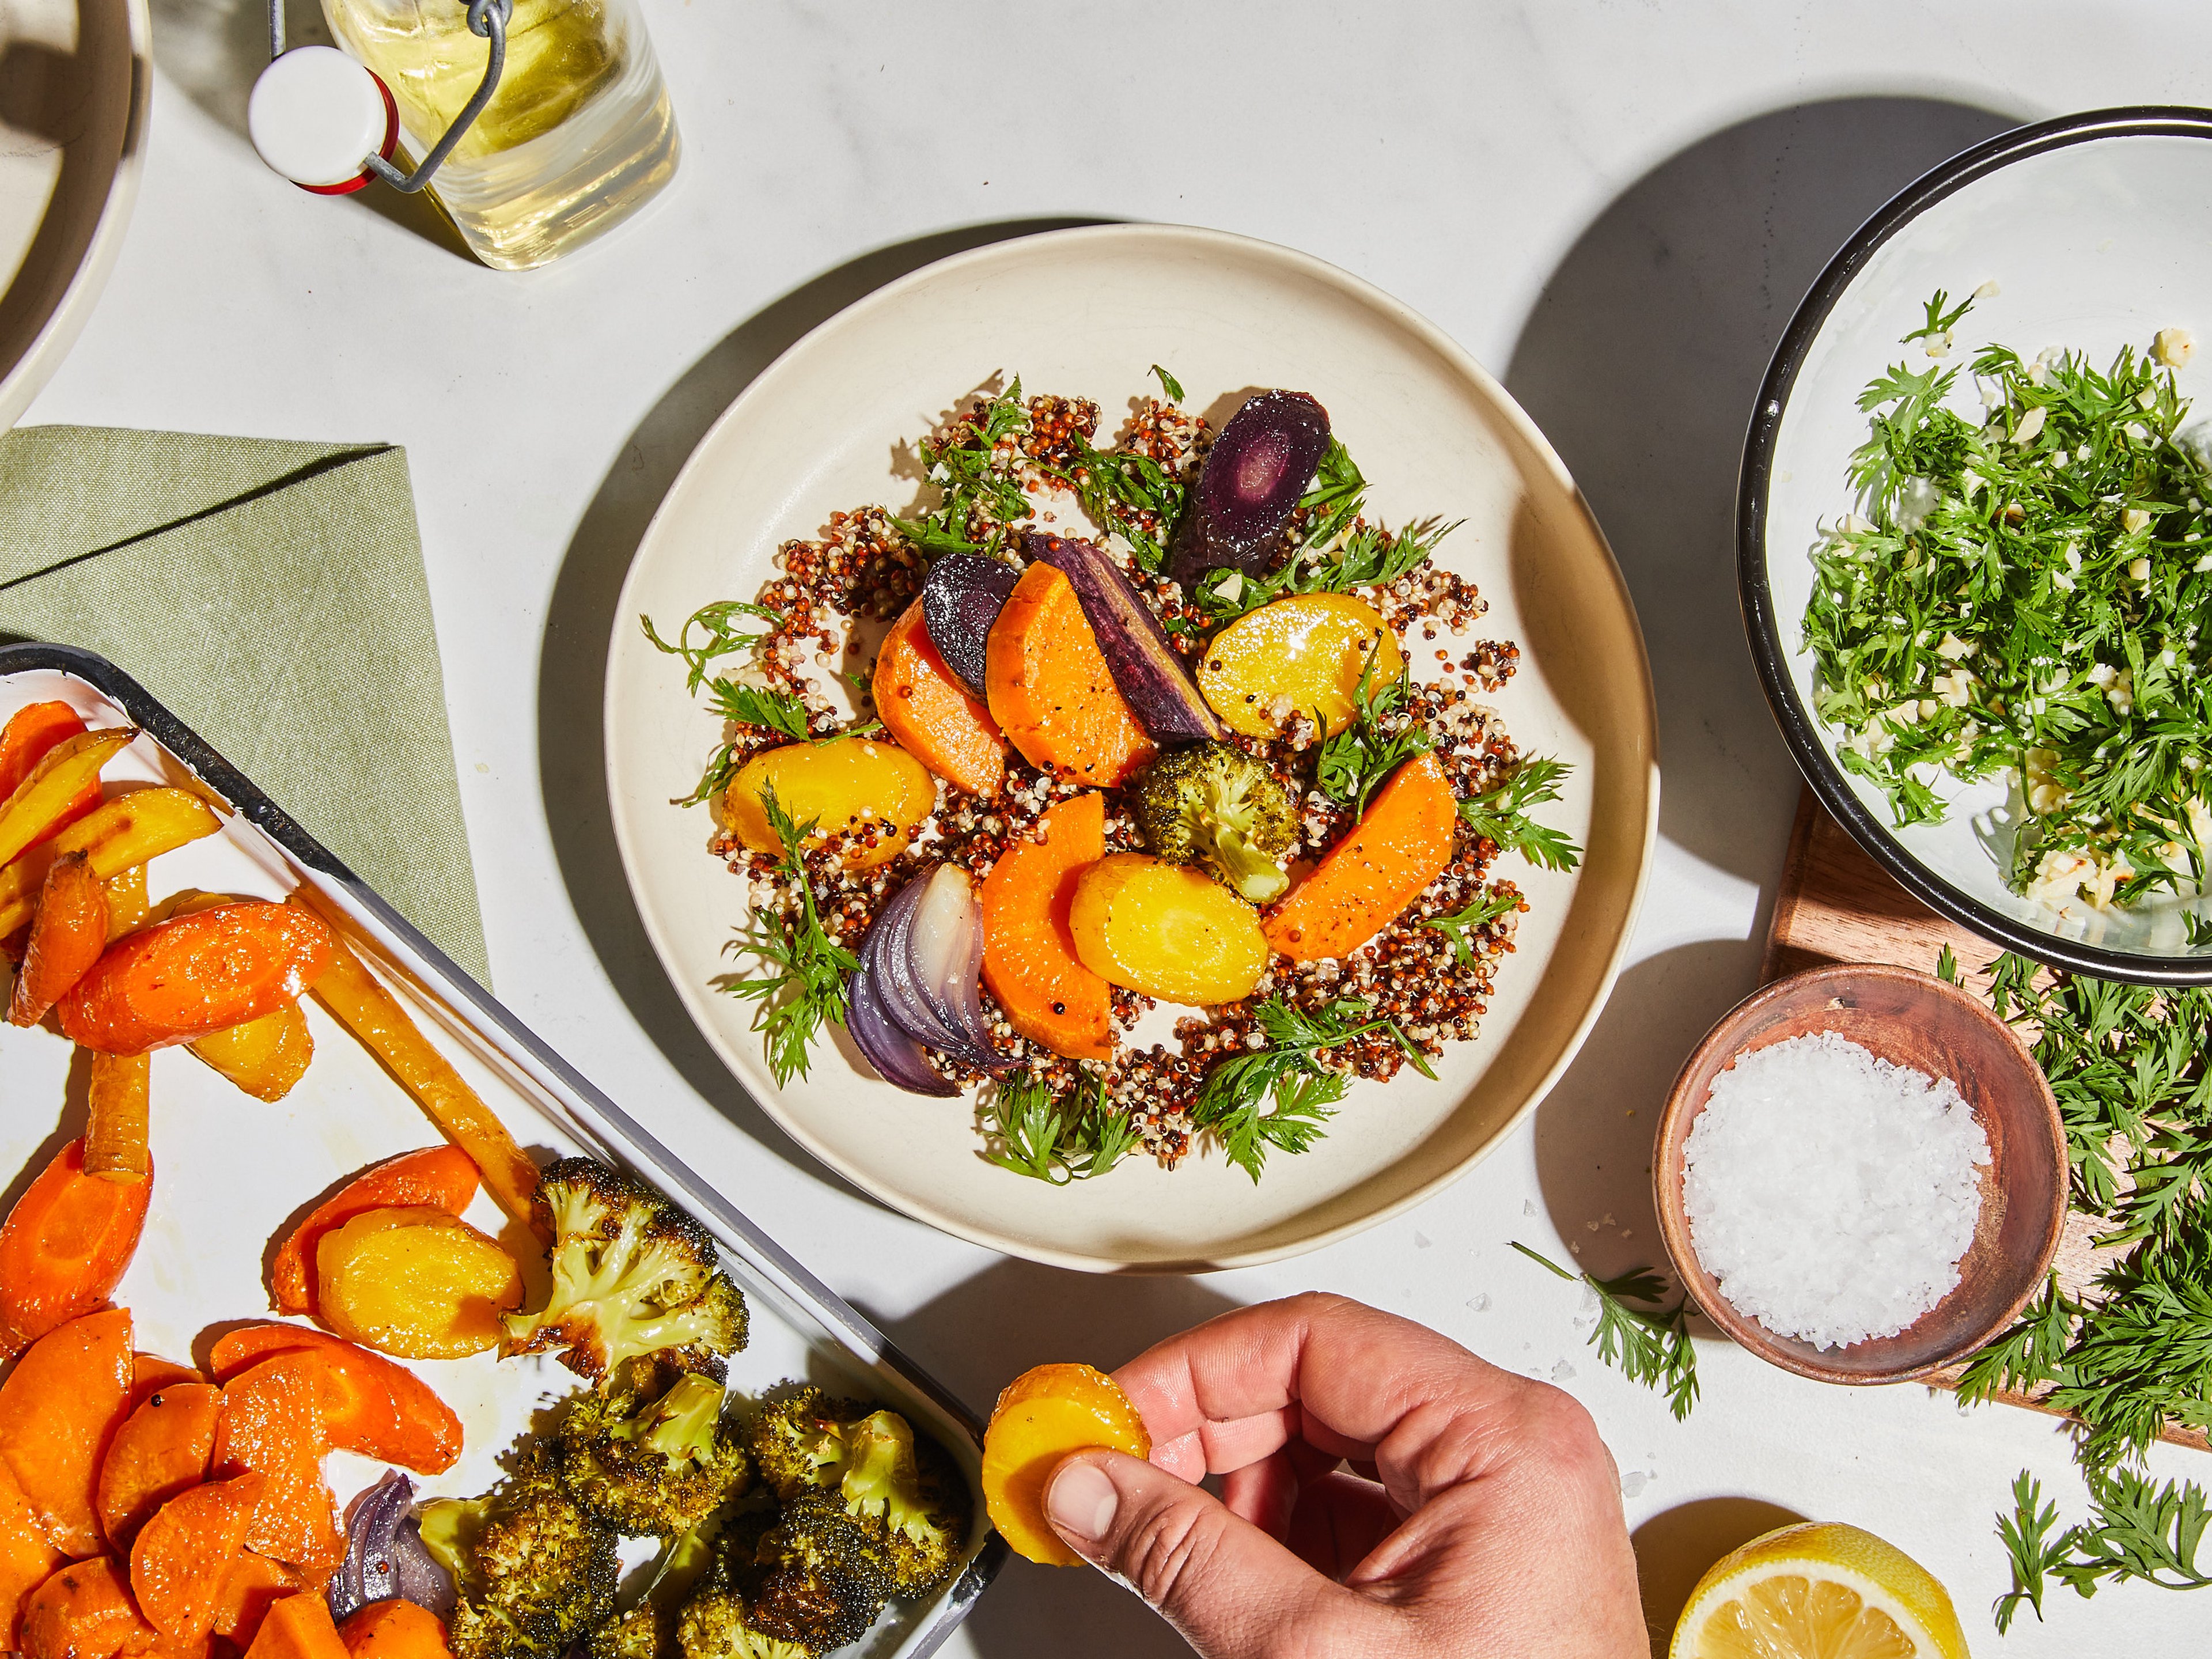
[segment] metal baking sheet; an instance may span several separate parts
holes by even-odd
[[[580,1151],[628,1164],[684,1204],[711,1230],[750,1304],[750,1340],[730,1366],[731,1388],[749,1397],[794,1376],[887,1402],[926,1425],[977,1475],[981,1425],[966,1408],[607,1096],[580,1075],[325,848],[124,672],[100,656],[72,648],[35,644],[0,647],[0,720],[33,701],[65,701],[95,725],[135,724],[143,735],[106,768],[108,793],[156,782],[196,789],[223,814],[222,831],[154,860],[148,871],[152,900],[191,888],[278,898],[302,886],[523,1144],[542,1158]],[[289,1222],[368,1162],[436,1141],[439,1133],[404,1089],[311,999],[304,1000],[316,1052],[302,1082],[274,1106],[248,1097],[179,1047],[153,1058],[151,1145],[156,1184],[143,1241],[114,1299],[132,1311],[137,1348],[198,1364],[223,1328],[270,1318],[264,1259]],[[423,1496],[475,1495],[497,1482],[500,1457],[544,1404],[578,1384],[549,1358],[501,1361],[483,1353],[459,1361],[410,1363],[463,1419],[465,1452],[446,1474],[416,1478]],[[82,1132],[85,1085],[69,1044],[49,1031],[0,1026],[0,1069],[9,1104],[0,1133],[10,1203],[63,1141]],[[949,1586],[927,1602],[895,1604],[854,1652],[878,1659],[918,1659],[942,1644],[1005,1560],[1006,1545],[987,1528],[980,1503],[967,1564]],[[544,1265],[538,1243],[482,1194],[467,1218],[503,1242],[523,1261],[530,1297],[543,1297]],[[380,1464],[337,1452],[328,1471],[341,1504],[381,1474]]]

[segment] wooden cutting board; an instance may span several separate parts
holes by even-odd
[[[1982,970],[2003,948],[1933,913],[1905,890],[1850,838],[1807,790],[1801,799],[1761,967],[1761,984],[1806,969],[1837,963],[1883,962],[1932,972],[1943,945],[1949,945],[1970,988],[1985,992],[1989,981]],[[2055,1265],[2065,1291],[2080,1298],[2117,1252],[2097,1249],[2090,1241],[2100,1223],[2075,1211],[2070,1213]],[[2212,1451],[2212,1442],[2201,1431],[2170,1425],[2163,1437],[2173,1443]],[[1955,1388],[1956,1369],[1929,1379],[1935,1387]],[[2008,1403],[2047,1410],[2034,1398],[2001,1394]]]

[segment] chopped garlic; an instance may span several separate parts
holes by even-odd
[[[2046,410],[2044,405],[2036,405],[2027,410],[2019,422],[2014,431],[2013,441],[2015,444],[2024,446],[2032,441],[2041,433],[2046,419]]]
[[[2146,557],[2140,556],[2130,562],[2128,568],[2128,574],[2130,580],[2139,585],[2148,584],[2151,575],[2150,561]]]
[[[1937,653],[1948,660],[1957,662],[1973,656],[1977,648],[1974,643],[1964,641],[1952,632],[1947,631],[1936,647]]]
[[[2124,510],[2120,516],[2123,531],[2132,535],[2147,528],[2151,521],[2151,515],[2148,510],[2136,507],[2130,507]]]
[[[2189,363],[2197,347],[2194,336],[2188,329],[2168,327],[2159,331],[2153,340],[2152,355],[2156,362],[2167,368],[2179,368]]]

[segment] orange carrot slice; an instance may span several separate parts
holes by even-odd
[[[324,1596],[319,1593],[295,1595],[276,1602],[269,1609],[247,1653],[247,1659],[346,1659],[346,1650],[338,1636]]]
[[[297,1570],[265,1557],[242,1551],[235,1557],[224,1578],[218,1597],[213,1625],[214,1632],[240,1648],[251,1647],[270,1608],[277,1602],[306,1589],[306,1578]]]
[[[969,793],[982,796],[994,795],[1003,783],[1006,741],[987,707],[952,674],[927,633],[921,602],[918,598],[895,623],[881,646],[872,684],[878,714],[895,742],[933,771]]]
[[[265,1015],[307,990],[330,964],[333,942],[329,927],[303,908],[248,899],[182,915],[133,933],[113,944],[58,1004],[63,1033],[85,1047],[106,1053],[131,1054],[191,1040]]]
[[[0,1339],[10,1352],[102,1306],[127,1268],[138,1244],[151,1195],[152,1181],[115,1182],[86,1172],[83,1140],[68,1142],[17,1200],[0,1229]]]
[[[132,1355],[132,1381],[129,1401],[130,1409],[134,1411],[154,1394],[167,1387],[200,1383],[205,1380],[198,1370],[142,1351]]]
[[[982,884],[985,945],[981,977],[1017,1033],[1058,1054],[1074,1058],[1109,1059],[1113,1050],[1109,987],[1078,959],[1069,916],[1081,870],[1104,856],[1104,797],[1091,791],[1059,803],[1038,821],[1042,842],[1015,842],[1002,854]]]
[[[428,1385],[404,1364],[325,1332],[298,1325],[268,1323],[228,1331],[215,1343],[210,1359],[218,1378],[229,1378],[264,1358],[281,1354],[298,1356],[325,1367],[324,1404],[326,1431],[331,1449],[350,1451],[428,1474],[441,1474],[457,1460],[464,1443],[461,1420]]]
[[[1363,817],[1263,920],[1263,932],[1273,950],[1297,963],[1346,957],[1397,917],[1449,865],[1457,814],[1455,798],[1435,757],[1425,754],[1402,765],[1375,795]]]
[[[289,1353],[265,1359],[227,1382],[211,1468],[219,1479],[251,1472],[267,1477],[252,1522],[244,1537],[244,1547],[301,1568],[313,1577],[324,1576],[342,1560],[344,1550],[333,1497],[321,1469],[330,1443],[325,1426],[325,1369],[303,1354]]]
[[[41,888],[24,955],[8,1009],[8,1020],[19,1026],[33,1026],[99,959],[106,946],[109,921],[107,895],[82,851],[57,856],[50,866]]]
[[[203,1382],[173,1383],[152,1394],[127,1417],[113,1436],[100,1465],[96,1502],[102,1529],[111,1547],[126,1552],[140,1528],[173,1498],[207,1480],[222,1402],[221,1390]]]
[[[1095,787],[1115,787],[1152,760],[1157,750],[1119,690],[1068,577],[1042,562],[1025,569],[988,637],[986,657],[988,710],[1006,735],[1031,763],[1064,779]]]
[[[96,1508],[98,1472],[106,1445],[125,1415],[131,1375],[131,1317],[126,1310],[110,1310],[79,1318],[54,1329],[33,1344],[0,1389],[0,1452],[56,1547],[73,1559],[96,1555],[103,1547]]]
[[[451,1659],[445,1624],[428,1610],[404,1600],[386,1600],[370,1603],[358,1609],[337,1628],[340,1638],[351,1659]]]
[[[460,1216],[473,1200],[479,1184],[477,1165],[462,1148],[448,1144],[399,1154],[368,1168],[316,1207],[287,1235],[271,1259],[270,1277],[276,1305],[282,1312],[313,1314],[315,1249],[323,1236],[357,1215],[371,1209],[407,1206],[431,1206]]]
[[[64,1565],[65,1558],[53,1547],[30,1504],[4,1462],[0,1462],[0,1634],[9,1651],[21,1651],[21,1613],[29,1595]]]
[[[21,1638],[24,1659],[112,1659],[119,1653],[136,1653],[155,1646],[160,1634],[140,1615],[121,1567],[106,1558],[70,1563],[49,1577],[32,1594],[23,1607]]]
[[[130,1553],[131,1584],[142,1614],[173,1644],[185,1648],[204,1643],[214,1625],[228,1574],[257,1511],[264,1481],[260,1474],[248,1474],[196,1486],[168,1500],[140,1529]]]
[[[1059,1363],[1035,1366],[1003,1389],[986,1429],[981,1480],[989,1518],[1015,1553],[1045,1565],[1072,1565],[1079,1559],[1045,1520],[1043,1492],[1060,1461],[1073,1451],[1103,1447],[1141,1459],[1150,1455],[1151,1440],[1139,1413],[1113,1378],[1083,1363]]]

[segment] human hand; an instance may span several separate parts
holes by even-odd
[[[1284,1659],[1284,1656],[1479,1656],[1480,1659],[1646,1659],[1647,1641],[1615,1467],[1585,1410],[1562,1390],[1500,1370],[1425,1327],[1337,1296],[1310,1294],[1228,1313],[1155,1346],[1114,1373],[1154,1438],[1150,1462],[1102,1449],[1072,1454],[1047,1486],[1047,1515],[1072,1549],[1134,1588],[1207,1659]],[[1221,1501],[1194,1484],[1210,1473],[1225,1476]]]

